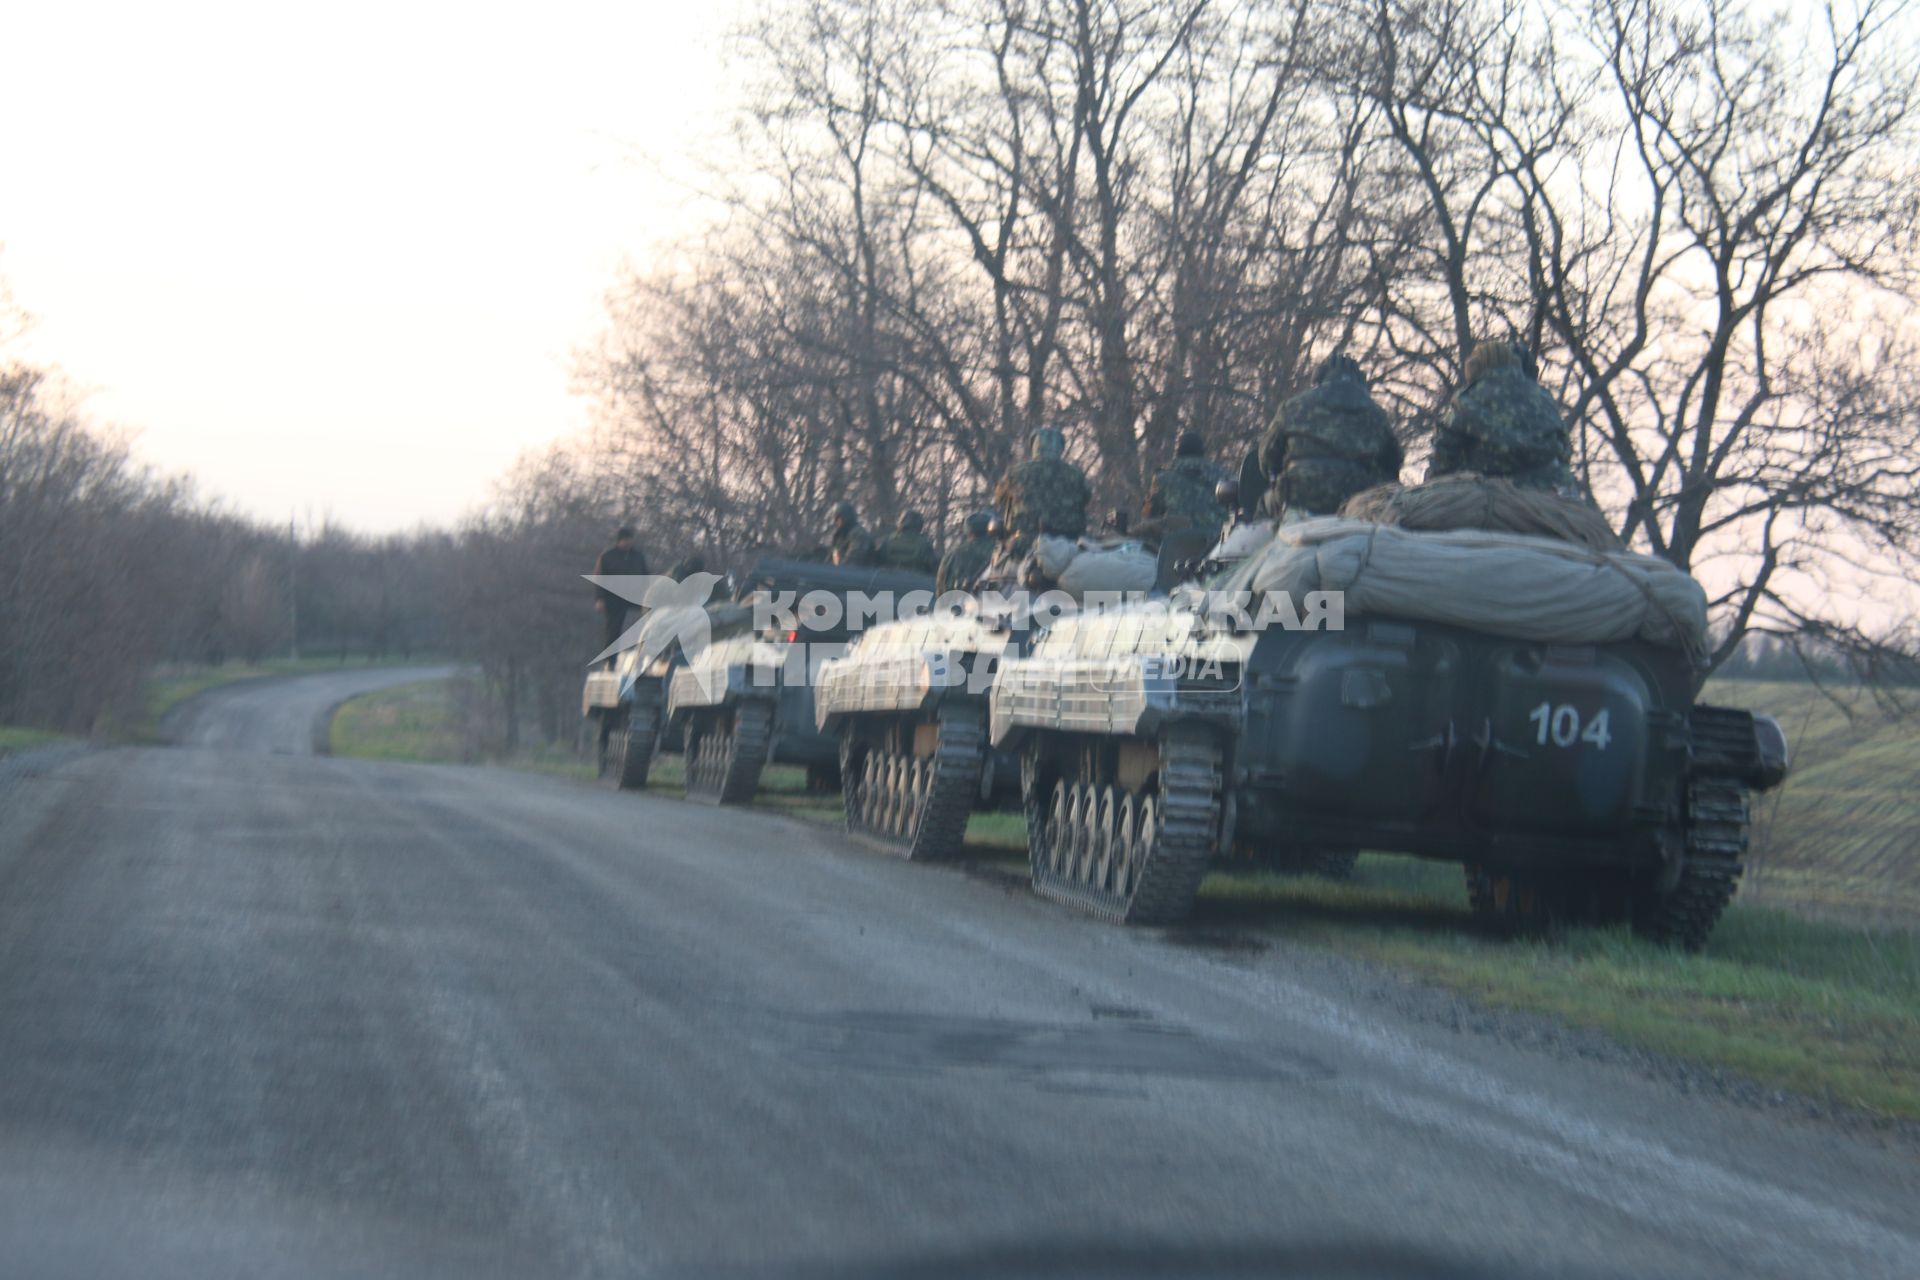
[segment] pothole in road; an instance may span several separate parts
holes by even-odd
[[[1115,1075],[1219,1080],[1309,1082],[1332,1077],[1330,1066],[1284,1047],[1212,1036],[1127,1017],[1106,1017],[1090,1023],[1050,1023],[914,1014],[873,1012],[842,1014],[807,1020],[809,1031],[793,1056],[817,1064],[876,1071],[921,1073],[957,1069],[985,1069],[1044,1077],[1060,1074]]]

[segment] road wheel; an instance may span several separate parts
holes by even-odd
[[[1053,778],[1050,801],[1043,804],[1033,788],[1048,780],[1044,743],[1031,746],[1022,766],[1029,825],[1030,868],[1037,893],[1104,918],[1128,924],[1172,924],[1187,916],[1218,842],[1222,805],[1221,750],[1215,735],[1198,727],[1174,726],[1159,741],[1159,768],[1139,796],[1123,794],[1115,778],[1101,777],[1085,783]]]
[[[879,733],[872,727],[843,729],[841,754],[843,776],[863,779],[857,796],[850,791],[844,807],[849,831],[878,841],[913,861],[955,857],[964,843],[967,822],[973,808],[985,755],[984,715],[981,707],[955,704],[941,708],[936,717],[934,751],[929,755],[910,754],[916,727],[924,731],[925,726],[901,717]]]
[[[1537,877],[1495,871],[1478,864],[1469,864],[1464,868],[1469,904],[1475,916],[1501,932],[1524,936],[1538,936],[1547,932],[1560,920],[1556,888]]]
[[[769,702],[756,699],[740,702],[729,711],[703,713],[697,718],[698,728],[690,722],[686,791],[688,798],[714,804],[735,805],[748,803],[756,792],[770,744],[773,708]]]

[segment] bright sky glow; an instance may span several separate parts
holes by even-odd
[[[602,296],[621,264],[688,226],[697,153],[723,128],[734,94],[722,61],[733,5],[567,1],[539,6],[343,2],[323,6],[65,1],[9,9],[0,108],[6,165],[0,188],[0,274],[35,325],[9,352],[61,367],[96,420],[134,430],[139,455],[166,470],[192,472],[205,492],[267,519],[334,517],[369,532],[451,520],[476,504],[520,452],[584,426],[584,406],[568,394],[572,353],[600,329]]]

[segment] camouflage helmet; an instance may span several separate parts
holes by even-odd
[[[1358,362],[1343,351],[1327,357],[1316,369],[1313,380],[1316,387],[1338,379],[1359,381],[1362,385],[1366,385],[1366,378]]]
[[[1463,375],[1463,384],[1470,385],[1493,371],[1501,369],[1516,369],[1531,380],[1537,381],[1537,366],[1533,353],[1521,343],[1504,340],[1488,340],[1477,343],[1466,359]]]
[[[909,509],[902,512],[897,521],[897,527],[901,532],[918,533],[924,529],[925,521],[921,513],[916,510]]]
[[[1065,452],[1065,433],[1057,427],[1042,427],[1034,430],[1030,438],[1030,456],[1037,459],[1061,459]]]
[[[1177,457],[1203,457],[1205,453],[1205,438],[1199,431],[1190,429],[1181,432],[1177,438],[1175,452]]]
[[[966,516],[965,526],[968,536],[976,538],[987,536],[991,531],[997,514],[990,509],[981,509]]]
[[[1230,511],[1239,509],[1241,486],[1237,478],[1229,476],[1219,480],[1214,487],[1214,496],[1217,503]]]
[[[835,504],[831,510],[831,523],[837,527],[845,527],[859,522],[857,509],[851,501],[841,500]]]

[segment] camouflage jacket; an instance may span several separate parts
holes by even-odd
[[[1470,383],[1453,398],[1436,433],[1426,479],[1462,472],[1473,472],[1492,478],[1504,478],[1518,486],[1568,493],[1576,489],[1570,468],[1570,433],[1554,400],[1538,383],[1517,368],[1496,368]]]
[[[1225,523],[1226,513],[1217,499],[1215,488],[1227,474],[1217,463],[1203,457],[1183,457],[1155,474],[1143,508],[1145,516],[1163,531],[1176,527],[1198,528],[1217,533]]]
[[[856,523],[834,533],[829,544],[832,563],[836,565],[861,566],[870,566],[876,563],[876,550],[874,540],[864,526]]]
[[[1288,513],[1334,514],[1348,498],[1365,489],[1397,480],[1404,455],[1386,414],[1372,398],[1363,382],[1353,378],[1335,378],[1291,398],[1283,404],[1262,439],[1258,455],[1263,472],[1273,480],[1265,501],[1270,514]]]
[[[895,530],[880,540],[876,549],[879,564],[931,574],[937,569],[938,557],[930,538],[923,532],[911,532],[904,530]]]
[[[966,539],[952,547],[940,562],[936,574],[936,594],[940,595],[952,591],[976,591],[980,579],[992,561],[997,548],[992,537],[981,536]]]
[[[1019,463],[999,480],[993,500],[1008,528],[1015,534],[1028,538],[1042,534],[1077,537],[1086,532],[1090,490],[1081,469],[1061,459],[1035,458]]]

